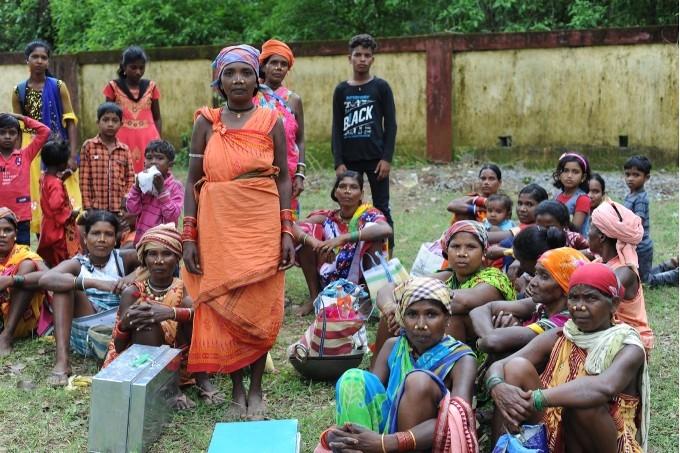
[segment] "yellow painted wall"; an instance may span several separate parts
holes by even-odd
[[[0,112],[12,112],[11,96],[14,88],[18,83],[24,80],[28,77],[28,71],[25,64],[19,65],[4,65],[0,66]]]
[[[147,67],[145,77],[155,81],[159,88],[161,95],[160,103],[162,120],[163,136],[177,146],[181,144],[181,134],[190,132],[193,122],[193,114],[196,109],[204,105],[210,105],[212,91],[209,85],[211,78],[210,60],[184,60],[182,61],[151,61]],[[102,89],[108,81],[115,77],[116,65],[89,64],[82,66],[80,76],[81,92],[81,117],[82,137],[87,138],[93,136],[97,133],[96,122],[96,110],[98,106],[104,100]]]
[[[388,82],[394,94],[398,127],[397,138],[397,154],[400,149],[422,156],[425,154],[426,125],[425,120],[426,101],[425,97],[426,81],[425,53],[401,53],[399,54],[377,54],[372,69],[372,73]],[[296,59],[293,69],[286,78],[286,85],[302,97],[305,116],[305,135],[307,140],[319,142],[330,142],[332,115],[332,98],[335,87],[338,83],[351,77],[352,70],[346,55],[332,57],[303,57]]]
[[[453,68],[454,88],[453,101],[454,147],[484,148],[498,146],[499,136],[511,134],[513,146],[593,145],[618,147],[619,135],[628,135],[630,147],[656,147],[668,152],[678,152],[678,49],[676,45],[654,44],[631,46],[617,46],[459,53],[455,55]]]

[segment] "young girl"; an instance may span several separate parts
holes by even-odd
[[[142,48],[135,46],[130,46],[124,51],[118,72],[119,79],[110,81],[103,89],[103,93],[107,101],[117,103],[123,111],[122,125],[117,135],[118,139],[129,147],[132,155],[135,174],[144,169],[144,152],[148,143],[161,137],[161,118],[159,102],[160,94],[158,89],[152,80],[142,79],[148,58]]]
[[[589,228],[590,206],[590,199],[587,194],[589,190],[588,183],[591,176],[589,163],[585,157],[577,153],[570,152],[561,155],[558,162],[557,168],[553,174],[554,186],[562,191],[554,198],[563,204],[567,207],[572,218],[572,224],[576,231],[586,236]]]
[[[484,226],[487,231],[506,231],[511,229],[514,225],[512,219],[512,210],[513,202],[506,194],[494,194],[488,197],[486,204],[487,216],[483,223]]]
[[[591,214],[601,203],[609,198],[606,194],[605,182],[601,175],[597,173],[593,173],[589,181],[589,190],[588,195],[590,199],[590,208]]]
[[[73,209],[62,179],[64,171],[68,168],[69,148],[65,143],[57,141],[50,141],[44,145],[41,156],[45,171],[41,183],[41,192],[40,203],[43,214],[41,225],[39,242],[37,252],[51,268],[63,261],[76,255],[80,247],[78,231],[75,222],[78,211]]]

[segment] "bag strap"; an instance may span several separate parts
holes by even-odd
[[[27,84],[28,80],[24,80],[17,85],[19,102],[21,107],[22,113],[23,114],[25,114],[25,100],[26,96]]]
[[[389,269],[388,263],[380,252],[375,252],[376,256],[377,256],[384,271],[387,279],[389,283],[395,283],[394,279]]]

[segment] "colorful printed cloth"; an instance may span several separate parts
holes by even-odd
[[[455,272],[452,275],[445,283],[452,289],[471,289],[482,283],[489,284],[499,291],[504,300],[516,300],[516,292],[512,284],[506,274],[494,267],[489,267],[485,268],[481,268],[463,283],[458,282]]]
[[[14,332],[14,338],[25,337],[35,330],[38,321],[45,296],[45,291],[35,291],[27,309],[21,317]],[[38,270],[37,263],[42,263],[42,258],[38,255],[30,250],[28,246],[16,244],[4,262],[0,262],[0,275],[5,276],[12,276],[16,275],[19,266],[23,261],[30,260],[36,265],[36,270]],[[0,292],[0,309],[3,319],[7,319],[10,310],[11,300],[12,288],[8,288],[7,290]]]
[[[446,253],[450,242],[454,235],[460,232],[464,232],[469,233],[476,237],[484,250],[488,247],[488,237],[487,232],[483,224],[477,221],[465,220],[460,220],[451,225],[441,238],[441,246],[444,253]]]
[[[72,216],[73,209],[63,181],[59,178],[50,174],[44,174],[42,181],[41,196],[40,203],[43,215],[37,252],[50,267],[54,267],[60,263],[76,255],[80,250],[79,231]]]
[[[590,262],[581,252],[569,247],[559,248],[548,250],[539,257],[538,261],[547,271],[550,275],[561,288],[565,294],[568,292],[570,278],[576,269]]]
[[[127,86],[123,80],[111,80],[103,89],[104,96],[119,105],[123,111],[122,124],[117,134],[117,138],[129,148],[132,158],[134,172],[138,173],[143,170],[145,150],[149,142],[160,138],[153,116],[152,109],[153,102],[160,99],[160,92],[153,81],[141,80],[139,88],[133,90]]]
[[[561,328],[571,317],[569,310],[566,308],[561,311],[556,313],[553,315],[549,315],[544,305],[542,304],[538,304],[536,310],[528,320],[523,323],[523,326],[530,329],[538,335],[548,330],[555,328]]]
[[[311,212],[308,217],[321,215],[326,217],[320,225],[302,221],[299,225],[303,231],[321,241],[329,240],[344,234],[360,231],[367,226],[379,222],[387,222],[382,212],[368,204],[363,204],[357,208],[351,220],[347,222],[343,220],[339,210],[319,210]],[[343,278],[358,284],[361,275],[360,262],[366,252],[372,244],[362,241],[358,242],[350,242],[343,245],[339,250],[333,263],[323,263],[319,270],[322,286],[326,286],[331,282]]]
[[[451,292],[444,282],[438,279],[427,277],[414,277],[398,285],[394,290],[394,296],[397,307],[395,314],[395,319],[401,327],[405,326],[404,319],[404,315],[408,307],[413,304],[425,300],[433,300],[438,301],[442,304],[450,316],[451,312]]]
[[[389,376],[386,387],[375,374],[359,369],[351,369],[344,373],[336,384],[336,424],[341,425],[347,422],[356,423],[379,433],[392,433],[396,431],[398,400],[403,390],[403,385],[408,373],[414,370],[425,370],[433,373],[436,378],[443,382],[461,357],[468,355],[475,357],[473,351],[466,345],[447,335],[436,345],[426,351],[415,361],[412,355],[412,350],[405,335],[401,335],[397,340],[388,358]]]
[[[214,87],[218,87],[220,82],[220,78],[225,67],[231,63],[240,62],[250,65],[254,70],[256,75],[259,74],[259,60],[260,52],[253,47],[245,44],[240,45],[224,47],[212,63],[213,73],[213,81],[211,85]]]
[[[264,84],[260,84],[258,93],[253,100],[253,104],[276,110],[283,124],[286,140],[288,169],[291,182],[295,177],[299,157],[299,150],[297,144],[297,132],[299,127],[297,119],[288,104],[290,96],[293,93],[285,87],[281,86],[275,91]],[[297,199],[291,199],[291,208],[299,214],[299,207]]]

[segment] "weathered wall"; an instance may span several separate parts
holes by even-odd
[[[375,75],[388,81],[394,93],[398,125],[397,148],[424,157],[425,143],[425,53],[408,53],[377,54],[372,70]],[[351,67],[346,56],[328,56],[324,57],[301,57],[296,59],[293,69],[286,78],[286,85],[302,97],[305,117],[305,135],[307,140],[319,142],[330,140],[332,116],[332,95],[336,85],[351,76]]]
[[[619,147],[619,135],[628,135],[630,147],[657,147],[665,151],[678,153],[678,49],[676,45],[650,44],[646,45],[468,52],[454,54],[453,79],[453,131],[454,149],[498,147],[499,136],[512,135],[512,146],[551,146],[586,145]]]
[[[10,65],[2,65],[0,69],[0,112],[11,112],[12,110],[11,95],[14,88],[20,81],[25,80],[28,76],[28,72],[25,64],[12,64]]]
[[[158,85],[161,95],[160,101],[163,132],[163,136],[177,146],[181,144],[181,134],[190,132],[193,119],[193,113],[198,107],[211,104],[211,89],[209,85],[211,78],[210,60],[182,60],[180,61],[151,61],[147,67],[145,77],[154,80]],[[102,89],[108,81],[115,77],[116,66],[108,64],[86,64],[81,67],[80,79],[81,83],[81,125],[83,137],[91,137],[97,133],[96,122],[96,110],[98,106],[104,100]]]

